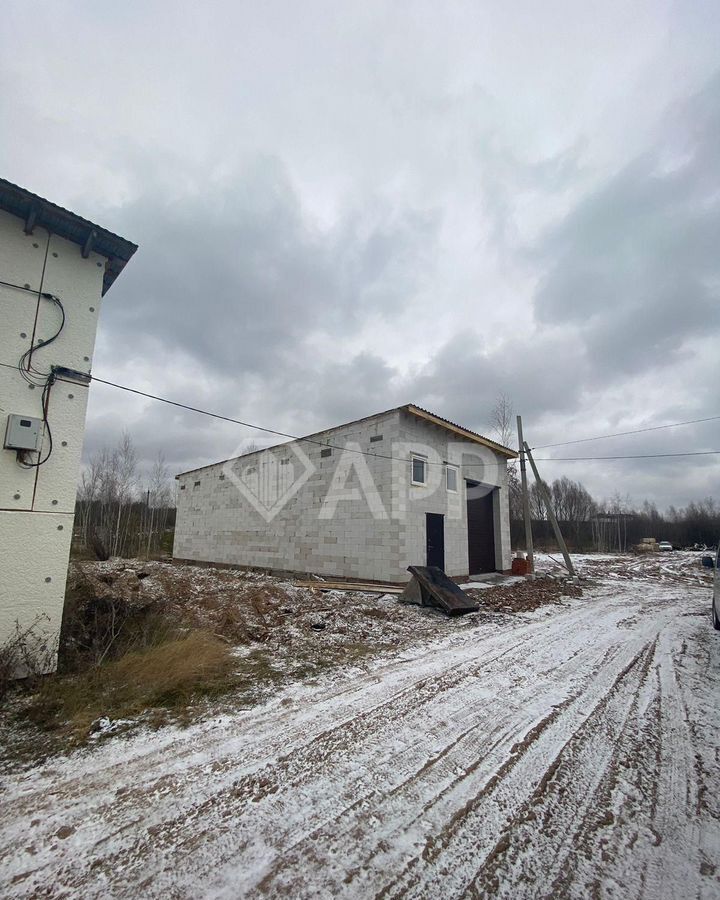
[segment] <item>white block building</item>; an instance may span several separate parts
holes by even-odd
[[[437,565],[452,577],[508,569],[511,563],[507,461],[517,453],[416,406],[406,405],[307,437],[180,474],[174,556],[179,559],[360,579],[400,582],[408,579],[407,565]]]
[[[0,178],[0,308],[3,312],[0,333],[0,434],[4,436],[0,459],[0,648],[13,638],[18,628],[48,645],[48,669],[54,668],[61,620],[88,397],[88,380],[102,298],[136,249],[135,245],[70,212]],[[38,426],[37,450],[26,448]],[[53,379],[53,367],[61,367]]]

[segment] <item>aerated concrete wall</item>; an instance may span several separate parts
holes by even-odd
[[[216,464],[178,476],[179,484],[174,556],[179,559],[373,580],[403,581],[409,577],[406,566],[426,564],[426,512],[441,513],[445,518],[445,562],[448,575],[468,574],[468,554],[465,477],[485,483],[493,491],[497,569],[510,567],[510,536],[505,458],[398,409],[312,436],[319,443],[293,442]],[[411,485],[411,456],[418,453],[427,459],[428,485]],[[446,489],[445,463],[458,465],[458,491],[451,492]]]

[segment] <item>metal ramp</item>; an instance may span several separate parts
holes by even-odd
[[[454,616],[479,611],[479,604],[471,600],[441,569],[434,567],[409,566],[408,570],[413,577],[399,597],[400,602],[438,608],[450,616]]]

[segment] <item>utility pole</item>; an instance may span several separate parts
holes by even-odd
[[[559,524],[552,507],[551,498],[546,486],[540,477],[530,449],[526,441],[523,445],[532,469],[538,487],[542,494],[546,509],[551,522],[556,539],[561,549],[565,562],[566,567],[571,575],[575,577],[576,573],[568,551],[567,546],[561,532]]]
[[[530,573],[534,572],[534,556],[532,530],[528,489],[524,446],[521,415],[517,415],[517,421],[518,443],[520,455],[520,464],[523,510],[528,570]]]

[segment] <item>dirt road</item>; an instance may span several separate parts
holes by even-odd
[[[720,638],[708,624],[708,586],[678,558],[662,573],[641,563],[635,568],[605,566],[583,598],[474,630],[456,631],[440,641],[375,664],[366,671],[292,688],[267,705],[192,727],[114,742],[3,780],[0,798],[0,892],[3,896],[322,897],[720,897]]]

